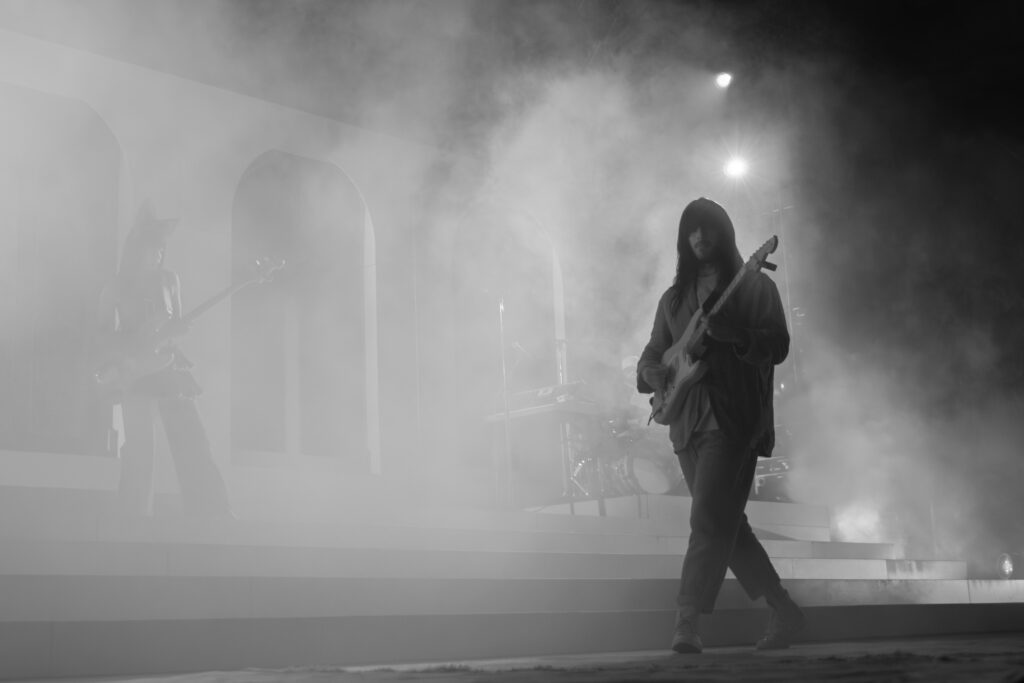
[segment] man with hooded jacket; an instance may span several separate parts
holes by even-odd
[[[699,653],[703,648],[699,634],[699,616],[711,613],[728,567],[752,600],[764,596],[771,610],[767,632],[756,644],[757,649],[787,648],[795,634],[803,627],[804,615],[785,590],[764,548],[754,534],[744,512],[758,458],[770,456],[774,444],[773,389],[774,367],[788,355],[789,336],[779,293],[773,281],[761,272],[748,272],[717,314],[707,320],[706,349],[702,357],[707,369],[702,378],[687,392],[679,415],[671,421],[669,435],[692,497],[689,542],[682,569],[672,650],[681,653]],[[708,311],[743,266],[730,217],[720,205],[702,196],[688,204],[681,215],[677,240],[677,270],[675,280],[658,302],[650,340],[642,353],[637,368],[637,388],[642,394],[665,390],[669,370],[662,362],[664,352],[682,337],[693,315]]]

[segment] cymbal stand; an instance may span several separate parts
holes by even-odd
[[[496,496],[499,506],[507,506],[512,504],[511,447],[511,419],[509,399],[508,376],[505,342],[504,315],[505,308],[503,295],[498,298],[499,338],[502,384],[503,420],[503,443],[502,462],[493,463],[495,481],[494,481]]]

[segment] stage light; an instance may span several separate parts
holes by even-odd
[[[718,87],[723,89],[728,87],[730,84],[732,79],[732,75],[726,72],[724,72],[717,75],[715,79],[716,84]]]
[[[1008,553],[1003,553],[998,557],[997,571],[999,576],[1004,579],[1012,579],[1014,572],[1014,567],[1013,558]]]
[[[723,170],[726,176],[736,179],[744,177],[748,171],[749,167],[747,161],[740,157],[732,157],[726,163]]]

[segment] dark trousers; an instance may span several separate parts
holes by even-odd
[[[728,567],[732,571],[748,595],[753,600],[779,589],[780,579],[765,550],[752,531],[744,511],[756,468],[756,457],[746,445],[730,438],[720,430],[695,432],[686,448],[677,453],[692,498],[689,542],[682,569],[680,588],[677,600],[679,606],[695,607],[702,613],[711,614]]]
[[[194,400],[187,398],[160,399],[134,395],[126,397],[122,403],[125,439],[121,455],[121,474],[118,493],[122,509],[127,513],[147,515],[152,511],[157,416],[162,422],[175,466],[185,513],[191,516],[217,517],[230,515],[230,505],[226,486],[213,458],[212,450]]]

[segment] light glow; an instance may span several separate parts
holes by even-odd
[[[1006,579],[1012,579],[1014,572],[1014,565],[1012,557],[1008,554],[1005,553],[1000,556],[998,562],[998,572],[1001,578]]]
[[[837,540],[849,542],[881,542],[881,519],[878,511],[872,504],[863,502],[849,505],[835,512],[834,521],[837,534]]]
[[[726,176],[736,179],[744,177],[750,168],[747,161],[741,157],[731,157],[726,163],[723,170]]]
[[[717,75],[715,79],[716,84],[718,87],[723,89],[728,87],[731,83],[732,79],[732,75],[726,72],[724,72]]]

